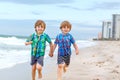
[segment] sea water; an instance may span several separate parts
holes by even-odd
[[[30,46],[25,46],[25,44],[24,44],[26,40],[26,38],[19,38],[14,36],[6,37],[2,37],[4,36],[0,37],[0,69],[9,68],[15,66],[17,64],[28,62],[30,62],[30,58],[31,50],[30,52],[31,48],[30,47],[32,46],[28,45]],[[76,40],[76,42],[79,48],[83,48],[95,45],[96,43],[93,42],[88,40]],[[47,42],[46,47],[46,51],[45,55],[46,53],[45,58],[49,57],[48,56],[49,50],[49,45]],[[56,48],[55,53],[57,53],[57,49]],[[54,42],[54,39],[52,39],[52,42]],[[72,48],[73,50],[73,45]]]

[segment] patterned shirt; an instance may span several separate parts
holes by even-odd
[[[60,56],[71,55],[71,43],[74,44],[75,42],[75,41],[71,34],[69,34],[69,33],[65,35],[61,33],[62,34],[57,35],[56,39],[54,43],[57,45],[58,43],[58,55]]]
[[[31,48],[31,55],[34,56],[38,57],[43,56],[44,56],[45,52],[46,45],[46,41],[49,43],[51,43],[51,41],[50,37],[46,34],[44,33],[39,36],[35,33],[34,33],[25,41],[27,42],[32,41]]]

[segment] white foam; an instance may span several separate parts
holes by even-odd
[[[76,43],[77,44],[79,48],[83,48],[92,46],[96,45],[96,43],[91,41],[85,40],[77,40]]]
[[[26,46],[24,45],[25,39],[21,39],[14,37],[10,37],[4,38],[6,37],[0,37],[0,69],[12,67],[17,64],[26,62],[30,61],[30,54],[31,56],[30,46]],[[77,40],[76,42],[79,48],[82,48],[91,46],[95,45],[95,43],[91,41],[89,41]],[[45,54],[46,52],[45,58],[47,58],[49,53],[49,44],[47,43],[46,51]],[[57,53],[57,49],[56,48],[55,53]],[[51,41],[54,43],[54,40]],[[73,50],[73,45],[72,48]]]
[[[19,39],[15,37],[6,37],[8,38],[4,37],[0,37],[0,44],[15,45],[24,45],[25,40],[23,39]]]

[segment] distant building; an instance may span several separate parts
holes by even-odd
[[[112,37],[112,22],[110,21],[103,21],[102,26],[102,38],[105,39],[111,39]]]
[[[113,14],[113,25],[112,29],[113,27],[112,34],[113,39],[117,39],[118,40],[119,39],[120,41],[120,14]]]
[[[102,38],[102,33],[100,31],[98,34],[98,39],[101,40]]]

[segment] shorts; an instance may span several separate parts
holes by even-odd
[[[37,57],[33,56],[31,56],[31,65],[33,65],[37,63],[39,63],[42,67],[43,65],[44,56]]]
[[[57,61],[58,64],[63,64],[64,63],[68,66],[70,63],[70,59],[71,55],[68,55],[64,56],[58,56]]]

